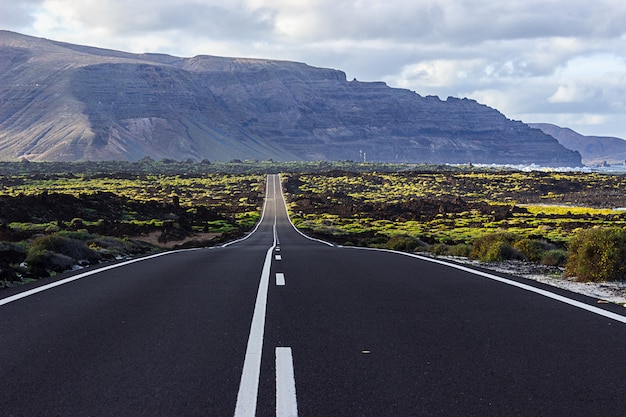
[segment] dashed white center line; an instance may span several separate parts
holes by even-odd
[[[270,276],[272,253],[275,253],[275,260],[280,262],[281,258],[277,230],[276,213],[275,211],[273,228],[274,240],[272,245],[267,251],[261,275],[244,361],[235,410],[234,417],[255,417],[257,405],[264,334]],[[290,347],[276,347],[276,417],[298,417],[292,353]],[[285,286],[284,273],[276,273],[276,285]]]
[[[298,417],[295,380],[292,352],[290,347],[276,347],[275,353],[276,359],[276,417]]]
[[[270,278],[271,256],[274,246],[268,249],[260,280],[251,326],[245,357],[234,417],[255,417],[256,411],[257,399],[264,332],[268,290]]]

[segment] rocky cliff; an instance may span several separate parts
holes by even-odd
[[[544,165],[576,166],[581,164],[580,155],[563,147],[553,138],[520,122],[510,120],[496,110],[467,99],[423,97],[411,91],[391,88],[380,82],[347,81],[344,72],[291,62],[205,56],[184,58],[155,54],[132,54],[68,44],[0,31],[0,159],[73,160],[139,159],[145,157],[202,160],[256,159],[297,160],[353,160],[448,163],[534,163]]]

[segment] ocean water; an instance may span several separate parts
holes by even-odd
[[[573,167],[544,167],[536,164],[520,165],[510,165],[488,164],[473,164],[476,168],[503,169],[512,169],[527,172],[537,171],[548,172],[590,172],[588,173],[596,172],[603,173],[626,174],[626,165],[615,165],[607,167],[595,166]],[[454,165],[457,166],[465,166],[463,165]]]

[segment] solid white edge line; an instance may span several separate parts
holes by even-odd
[[[67,283],[74,281],[99,273],[131,264],[151,259],[158,257],[181,252],[199,250],[204,248],[194,248],[190,249],[185,249],[173,251],[169,251],[155,254],[110,265],[85,272],[48,284],[44,285],[1,299],[0,300],[0,306],[4,305],[9,303],[29,296]]]
[[[273,244],[267,251],[259,284],[249,335],[234,415],[236,417],[255,417],[256,410],[261,363],[267,301],[271,267],[272,257],[276,244],[277,239],[276,222],[276,209],[275,211]]]
[[[290,347],[276,347],[275,351],[276,373],[276,417],[298,417],[296,390],[292,352]]]
[[[285,198],[282,189],[282,180],[280,176],[280,174],[278,174],[279,182],[279,188],[282,199],[289,223],[290,223],[294,230],[302,236],[309,240],[324,244],[328,246],[334,247],[336,246],[332,243],[328,242],[315,238],[309,236],[305,234],[296,227],[290,219]]]
[[[1,299],[0,300],[0,306],[58,286],[95,274],[134,263],[166,255],[180,252],[198,250],[204,248],[192,248],[190,249],[186,249],[164,252],[140,258],[130,260],[96,269],[82,273],[45,285],[11,296]],[[269,191],[269,175],[266,179],[266,195],[261,216],[254,229],[244,237],[234,241],[223,244],[220,247],[224,248],[233,244],[241,242],[247,239],[257,231],[265,216],[266,209]]]
[[[276,273],[276,285],[279,286],[285,286],[285,278],[284,273]]]
[[[251,231],[244,237],[231,242],[226,243],[220,246],[224,248],[234,244],[244,241],[256,232],[263,220],[265,216],[266,208],[268,199],[269,191],[269,174],[266,178],[266,193],[265,197],[262,211],[261,216],[259,220],[252,231]]]
[[[426,261],[443,265],[486,278],[512,286],[541,295],[548,298],[561,302],[616,321],[626,324],[626,316],[611,312],[555,293],[526,284],[502,277],[481,271],[475,270],[471,268],[437,259],[422,256],[414,254],[386,249],[369,248],[361,247],[349,247],[339,246],[342,248],[351,249],[368,250],[393,253],[402,255]]]

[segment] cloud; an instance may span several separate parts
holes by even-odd
[[[197,37],[217,40],[242,39],[265,36],[273,31],[274,24],[272,11],[265,9],[248,9],[242,1],[223,2],[215,1],[195,1],[189,0],[178,2],[159,0],[144,1],[114,0],[103,1],[97,0],[44,0],[38,14],[39,18],[33,26],[40,31],[55,32],[72,36],[94,37],[94,34],[111,38],[123,38],[169,36],[173,33],[180,33],[190,37]],[[179,45],[180,50],[184,49],[184,45]],[[103,38],[104,43],[110,41]]]
[[[0,28],[12,28],[14,29],[27,28],[32,25],[35,20],[34,14],[42,2],[44,0],[22,0],[18,1],[12,0],[0,0],[0,10],[3,10],[0,14]]]
[[[348,39],[370,40],[391,39],[396,41],[420,38],[433,38],[442,23],[443,13],[440,7],[432,2],[382,1],[339,1],[321,0],[316,2],[301,2],[299,7],[281,9],[277,18],[279,33],[297,41]],[[274,2],[268,1],[268,8]]]
[[[465,84],[470,77],[474,79],[481,76],[481,72],[486,68],[486,64],[484,60],[477,59],[473,60],[454,59],[448,59],[444,60],[438,60],[424,61],[404,66],[395,81],[400,87],[411,88],[419,85],[421,91],[427,90],[432,92],[437,91],[443,91],[449,89],[450,87],[458,89],[461,85]]]
[[[457,45],[463,45],[493,40],[534,39],[538,38],[592,36],[599,38],[614,37],[624,33],[623,22],[626,15],[626,3],[613,0],[599,0],[593,3],[577,0],[572,1],[538,0],[515,0],[495,2],[491,0],[330,0],[287,2],[283,0],[255,0],[247,3],[274,10],[284,34],[299,40],[345,38],[411,40],[429,40]]]
[[[594,89],[586,88],[573,83],[568,85],[559,85],[556,92],[548,98],[548,102],[553,103],[572,103],[586,101],[598,96],[598,91]]]

